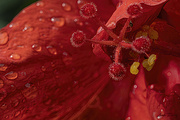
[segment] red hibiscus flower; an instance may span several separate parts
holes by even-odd
[[[179,86],[180,82],[179,75],[180,68],[179,35],[179,2],[175,0],[168,1],[164,0],[101,0],[97,1],[93,0],[71,0],[67,1],[53,0],[43,0],[29,6],[22,11],[5,27],[0,30],[1,63],[0,66],[0,119],[5,120],[75,120],[73,119],[81,120],[85,119],[94,120],[117,120],[122,119],[131,120],[149,120],[153,119],[172,120],[180,119],[180,99]],[[92,47],[90,42],[94,43]],[[172,8],[175,3],[176,6]]]

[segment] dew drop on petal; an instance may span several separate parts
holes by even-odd
[[[6,32],[0,32],[0,45],[3,45],[7,43],[8,41],[8,33]]]
[[[36,6],[40,6],[40,7],[44,6],[44,2],[40,1],[39,0],[36,4]]]
[[[42,48],[41,46],[37,44],[33,44],[32,47],[32,49],[38,52],[39,52],[43,49]]]
[[[10,55],[10,58],[14,60],[18,60],[22,57],[18,54],[16,53],[14,53]]]
[[[0,101],[2,101],[7,95],[6,90],[1,88],[0,91]]]
[[[0,108],[3,110],[5,110],[7,108],[7,104],[2,104]]]
[[[35,86],[30,86],[28,89],[28,87],[22,91],[22,93],[24,96],[25,97],[27,98],[25,99],[35,99],[33,98],[37,97],[38,94],[37,89]]]
[[[0,64],[0,71],[6,71],[6,70],[8,67],[6,65],[2,64]]]
[[[0,87],[1,89],[4,85],[4,84],[3,80],[0,80]]]
[[[72,56],[70,56],[67,52],[63,52],[63,54],[62,59],[65,65],[69,65],[72,64]]]
[[[28,24],[26,24],[23,30],[24,31],[33,31],[34,28],[30,25]]]
[[[62,3],[62,6],[65,11],[71,11],[71,9],[72,9],[70,4],[66,3]]]
[[[65,18],[61,17],[57,18],[53,17],[52,19],[51,17],[51,21],[56,25],[54,26],[60,27],[64,26],[65,22]]]
[[[57,55],[57,51],[56,48],[55,48],[51,46],[47,46],[46,48],[48,49],[49,53],[51,53],[53,55]]]
[[[41,70],[44,71],[46,71],[47,68],[45,66],[41,66]]]
[[[7,79],[12,80],[16,79],[18,77],[18,73],[16,72],[10,71],[12,72],[7,73],[5,76]]]
[[[124,120],[132,120],[130,119],[132,118],[128,117]]]

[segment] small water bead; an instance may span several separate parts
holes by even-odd
[[[0,71],[6,71],[8,67],[6,65],[2,64],[0,64]]]
[[[16,79],[18,77],[18,73],[16,72],[10,71],[12,72],[7,73],[5,76],[7,79],[12,80]]]
[[[55,26],[60,27],[64,26],[65,22],[65,18],[63,17],[56,18],[54,17],[50,19],[52,20],[50,21],[54,22]]]
[[[44,6],[44,2],[40,1],[39,0],[36,4],[36,6],[44,7],[42,6]]]
[[[7,104],[2,104],[0,108],[3,110],[5,110],[7,108]]]
[[[2,101],[7,95],[7,93],[5,89],[1,88],[0,91],[0,101]]]
[[[78,19],[74,19],[74,21],[77,25],[82,26],[85,24]]]
[[[62,3],[62,6],[65,11],[71,11],[72,8],[70,4],[66,3]]]
[[[23,30],[24,31],[33,31],[34,28],[30,25],[28,24],[26,24]]]
[[[30,83],[26,83],[25,86],[29,88],[31,85]]]
[[[45,13],[41,10],[38,12],[41,14]]]
[[[0,32],[0,45],[3,45],[7,43],[8,41],[8,33],[6,32]]]
[[[32,47],[32,49],[38,52],[39,52],[43,49],[42,48],[41,46],[37,44],[33,44]]]
[[[86,5],[87,1],[85,0],[77,0],[77,4],[80,9],[85,3]]]
[[[0,80],[0,87],[1,89],[4,85],[4,84],[3,80]]]
[[[56,48],[55,48],[51,46],[48,46],[46,47],[51,54],[56,55],[57,55],[57,51]]]
[[[16,23],[11,23],[9,26],[9,28],[13,28],[18,26],[20,24]]]
[[[124,120],[132,120],[130,119],[132,118],[128,117]]]
[[[22,57],[18,54],[16,53],[14,53],[10,55],[10,58],[14,60],[18,60]]]

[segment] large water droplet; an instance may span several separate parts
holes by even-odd
[[[6,71],[6,70],[8,67],[3,64],[0,64],[0,71]]]
[[[40,7],[44,6],[44,2],[40,1],[39,0],[36,4],[36,6],[40,6]]]
[[[50,19],[52,20],[50,21],[54,22],[55,26],[60,27],[64,26],[65,22],[65,18],[61,17],[57,18],[54,17]]]
[[[71,11],[71,9],[72,9],[70,4],[66,3],[62,3],[62,6],[65,11]]]
[[[31,25],[27,24],[26,24],[23,30],[24,31],[33,31],[33,27]]]
[[[41,46],[37,44],[33,44],[32,46],[32,50],[33,49],[38,52],[39,52],[43,49],[42,48]]]
[[[0,87],[1,89],[4,85],[4,84],[3,80],[0,80]]]
[[[16,53],[14,53],[10,55],[10,58],[14,60],[18,60],[22,57],[18,54]]]
[[[3,45],[7,43],[8,41],[8,36],[7,32],[0,32],[0,45]]]
[[[12,80],[16,79],[18,77],[18,73],[16,72],[10,71],[12,72],[7,73],[5,76],[7,79]]]
[[[48,46],[46,47],[51,54],[56,55],[57,55],[57,51],[54,47],[50,46]]]
[[[2,101],[7,95],[6,90],[2,88],[0,90],[0,101]]]

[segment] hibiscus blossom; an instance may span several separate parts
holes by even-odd
[[[130,120],[155,119],[174,120],[179,119],[180,110],[179,77],[180,60],[179,43],[179,24],[175,18],[179,16],[179,9],[178,4],[172,11],[171,7],[179,2],[175,0],[168,1],[164,0],[102,0],[97,1],[93,0],[71,0],[67,1],[63,0],[41,0],[31,5],[23,10],[5,27],[1,29],[0,34],[1,55],[0,74],[0,119],[4,120],[8,119],[19,120],[63,120],[81,120],[85,119],[94,120],[116,120],[123,119]]]

